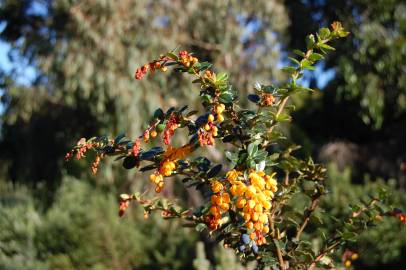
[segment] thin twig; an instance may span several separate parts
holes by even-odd
[[[289,96],[285,96],[287,97],[284,97],[281,101],[277,112],[275,116],[276,119],[282,112],[289,98]],[[273,130],[275,126],[274,124],[273,126],[271,126],[268,132],[268,133],[272,133]]]
[[[338,241],[342,238],[338,238],[335,243],[334,243],[319,253],[319,254],[313,261],[309,266],[307,269],[307,270],[311,270],[315,268],[317,263],[318,262],[329,252],[334,249],[334,248],[340,244],[340,241]]]
[[[299,240],[301,235],[303,232],[309,221],[312,214],[315,210],[317,208],[320,198],[320,196],[316,196],[312,198],[312,200],[311,204],[306,211],[304,220],[302,224],[298,230],[296,236],[295,235],[296,240]]]

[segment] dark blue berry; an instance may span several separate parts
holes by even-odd
[[[258,246],[254,243],[252,246],[252,250],[254,253],[258,253]]]
[[[240,252],[244,252],[245,250],[245,245],[240,245],[238,248]]]
[[[244,244],[249,244],[250,240],[250,238],[248,234],[242,234],[241,238]]]

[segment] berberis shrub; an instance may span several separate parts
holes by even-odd
[[[306,70],[314,70],[317,62],[323,59],[326,53],[335,49],[329,45],[331,41],[348,35],[339,22],[334,22],[330,28],[321,28],[316,35],[309,35],[306,41],[307,47],[305,51],[294,50],[296,57],[289,57],[292,64],[281,69],[290,77],[287,83],[280,85],[255,84],[253,93],[248,96],[248,100],[256,105],[254,110],[241,108],[237,91],[230,84],[226,73],[216,72],[210,63],[202,62],[191,53],[184,51],[168,53],[137,69],[135,75],[136,79],[141,79],[150,72],[165,71],[170,68],[193,77],[192,83],[198,86],[203,109],[200,115],[198,110],[189,110],[187,105],[181,108],[157,109],[147,129],[136,140],[127,140],[123,134],[111,139],[105,136],[95,137],[88,140],[82,138],[65,159],[75,156],[79,159],[89,150],[95,151],[96,157],[91,169],[95,174],[101,160],[109,156],[116,156],[116,160],[121,160],[125,169],[137,168],[141,172],[151,171],[150,180],[155,186],[155,192],[160,193],[165,187],[165,182],[175,176],[187,186],[195,186],[205,198],[204,204],[195,209],[185,209],[164,198],[144,198],[144,194],[120,194],[119,216],[123,215],[131,202],[137,202],[143,206],[146,216],[153,211],[160,211],[164,218],[183,218],[186,227],[193,227],[199,231],[208,231],[216,241],[222,241],[225,247],[234,249],[241,261],[256,260],[260,268],[267,266],[277,269],[296,269],[331,268],[334,261],[327,258],[342,253],[343,262],[347,267],[359,255],[346,247],[358,234],[387,216],[393,216],[405,223],[405,214],[391,205],[388,195],[382,190],[368,200],[351,204],[351,213],[346,219],[336,220],[337,230],[330,235],[323,235],[324,242],[317,251],[302,236],[310,220],[317,218],[314,214],[322,197],[329,194],[325,181],[325,168],[309,159],[299,159],[294,151],[300,147],[289,142],[278,126],[291,120],[289,113],[295,108],[287,103],[291,95],[305,91],[313,91],[297,83]],[[196,156],[196,150],[219,146],[225,151],[228,162],[214,164],[205,156]],[[171,144],[173,136],[184,134],[180,129],[187,130],[188,143],[178,147]],[[306,208],[295,209],[290,202],[305,197],[309,203]],[[319,211],[324,215],[330,214]]]

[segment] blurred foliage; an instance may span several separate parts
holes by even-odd
[[[144,220],[141,209],[136,209],[124,219],[117,219],[116,200],[112,194],[107,194],[91,185],[74,179],[66,178],[58,192],[56,201],[53,205],[45,214],[35,209],[35,201],[25,189],[19,188],[13,188],[9,185],[2,183],[0,195],[1,199],[0,240],[0,269],[7,269],[145,269],[190,269],[192,262],[192,255],[197,235],[187,230],[179,230],[177,222],[162,222],[160,217],[151,216],[150,220]]]
[[[14,47],[12,55],[23,56],[36,68],[38,75],[29,90],[24,90],[15,83],[16,72],[5,73],[3,77],[5,93],[2,98],[7,110],[2,116],[4,133],[3,159],[8,160],[11,179],[34,182],[45,181],[50,187],[57,182],[60,165],[57,155],[62,156],[67,144],[72,144],[74,139],[92,132],[95,127],[102,133],[107,131],[117,133],[123,131],[130,136],[141,130],[142,121],[137,120],[164,103],[175,106],[181,99],[194,102],[184,78],[168,81],[159,74],[150,82],[135,85],[132,78],[136,67],[162,52],[174,49],[178,46],[184,49],[193,49],[199,57],[214,61],[219,68],[227,68],[236,79],[241,89],[246,89],[248,80],[281,79],[282,75],[275,68],[278,63],[284,31],[288,23],[284,7],[280,1],[257,0],[255,5],[241,1],[209,1],[205,0],[187,1],[156,1],[144,0],[104,1],[67,1],[6,0],[1,3],[0,20],[6,25],[0,37]],[[43,131],[30,125],[34,114],[51,115],[62,125],[46,135],[58,139],[54,144],[56,155],[44,153],[42,161],[50,165],[39,173],[31,160],[48,145],[28,142],[33,134],[44,137]],[[112,173],[108,171],[103,174],[109,181],[113,181]],[[55,113],[49,103],[60,108],[61,114]],[[63,128],[68,121],[73,130]],[[48,122],[43,125],[53,127],[56,123]],[[23,150],[26,154],[23,159],[18,156]],[[177,89],[169,93],[160,89]],[[31,104],[33,94],[36,102]],[[16,143],[15,136],[22,140]]]
[[[331,193],[322,200],[321,205],[322,211],[315,213],[316,218],[312,219],[309,227],[313,229],[305,236],[317,247],[323,240],[323,236],[336,229],[338,225],[338,220],[352,212],[349,203],[359,200],[363,201],[367,201],[372,197],[378,196],[377,192],[381,189],[388,191],[391,195],[390,199],[393,204],[404,206],[406,205],[406,198],[402,191],[397,190],[396,183],[393,179],[389,183],[385,183],[381,178],[376,181],[366,181],[365,185],[353,184],[351,182],[352,177],[350,168],[347,168],[341,173],[334,164],[329,164],[327,172],[327,176],[328,186]],[[385,265],[385,269],[399,269],[406,264],[402,259],[405,255],[406,249],[406,229],[404,225],[391,218],[384,218],[374,227],[360,234],[355,242],[346,247],[359,253],[359,258],[355,263],[355,269],[379,269],[380,266]],[[323,211],[327,212],[338,219],[330,219],[327,215],[323,215]],[[299,207],[303,205],[303,201],[297,201],[295,207]],[[322,218],[321,222],[318,218]]]
[[[336,68],[336,75],[326,88],[326,92],[333,92],[334,100],[330,100],[337,106],[352,105],[352,110],[348,110],[340,118],[346,120],[346,116],[351,114],[372,129],[380,129],[404,118],[406,107],[406,78],[405,74],[406,62],[406,5],[403,1],[389,0],[378,0],[374,1],[362,0],[344,1],[326,0],[324,1],[287,1],[287,6],[291,10],[292,18],[291,31],[295,33],[291,38],[291,45],[297,47],[309,29],[316,29],[320,25],[327,24],[332,20],[340,20],[352,33],[348,40],[338,47],[338,53],[330,59],[325,68]]]
[[[333,20],[340,20],[346,28],[351,29],[351,33],[346,40],[337,46],[337,53],[326,59],[326,64],[319,68],[324,71],[333,71],[334,76],[323,88],[319,95],[302,100],[294,116],[297,124],[292,135],[305,145],[308,152],[318,151],[323,144],[339,140],[354,143],[358,150],[351,149],[352,155],[346,165],[356,165],[352,170],[357,182],[361,182],[364,173],[386,178],[396,178],[401,187],[406,188],[404,139],[406,135],[406,108],[405,104],[406,90],[406,5],[404,1],[388,0],[356,0],[346,1],[326,0],[292,1],[288,0],[285,3],[290,15],[291,22],[289,32],[294,33],[290,38],[289,47],[294,48],[304,46],[303,39],[309,30],[313,31],[321,25],[326,25]],[[319,78],[326,74],[320,73],[309,77],[311,85],[315,86]]]

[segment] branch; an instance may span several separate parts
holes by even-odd
[[[311,204],[306,211],[305,216],[305,218],[297,233],[295,237],[298,241],[301,235],[308,223],[310,219],[312,213],[314,212],[318,205],[320,199],[320,195],[313,196]]]
[[[329,246],[325,249],[320,252],[319,254],[313,261],[309,266],[307,269],[307,270],[311,270],[315,268],[317,263],[318,262],[328,253],[332,250],[337,246],[340,244],[341,237],[339,237],[334,240],[338,241],[334,243]]]

